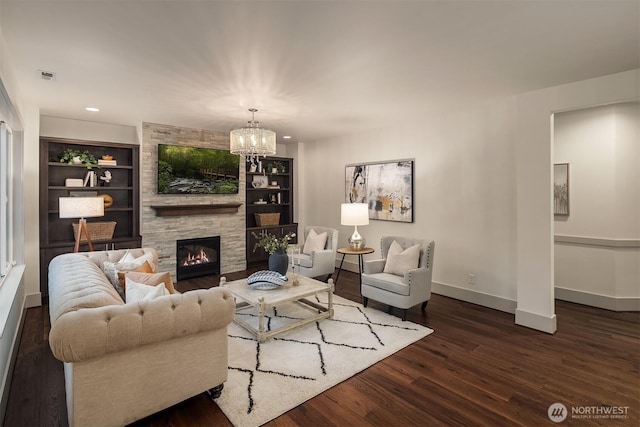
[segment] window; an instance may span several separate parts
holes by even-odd
[[[12,133],[8,126],[4,122],[0,122],[0,284],[13,263],[13,191],[13,166]]]

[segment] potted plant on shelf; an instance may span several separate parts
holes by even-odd
[[[63,163],[72,164],[84,164],[88,169],[92,169],[92,167],[97,165],[97,160],[93,154],[86,150],[82,151],[77,150],[69,148],[67,148],[58,156],[59,162]]]
[[[297,235],[293,232],[290,232],[279,238],[265,230],[261,230],[260,234],[252,233],[252,234],[257,240],[253,250],[254,252],[259,247],[264,249],[270,255],[268,260],[269,270],[276,271],[283,275],[286,274],[288,266],[288,256],[286,252],[290,241]]]
[[[285,167],[281,162],[277,161],[274,161],[269,164],[269,166],[267,170],[271,172],[273,174],[281,173],[285,173],[286,172],[286,168]]]

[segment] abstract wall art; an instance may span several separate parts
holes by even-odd
[[[391,161],[345,165],[345,201],[349,203],[367,203],[369,210],[369,219],[403,222],[413,222],[413,182],[414,160],[397,160]]]

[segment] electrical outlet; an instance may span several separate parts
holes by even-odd
[[[474,273],[469,273],[468,276],[468,284],[473,285],[475,285],[476,281],[476,278]]]

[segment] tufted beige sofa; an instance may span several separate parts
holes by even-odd
[[[154,300],[125,304],[100,268],[105,260],[115,262],[122,258],[124,250],[59,255],[49,264],[49,303],[51,326],[49,341],[53,355],[64,363],[64,370],[69,426],[123,426],[206,391],[218,394],[227,378],[228,357],[227,350],[227,326],[233,319],[235,308],[233,297],[224,289],[218,287],[164,296]],[[157,256],[154,249],[133,249],[133,256],[151,252],[157,266]]]

